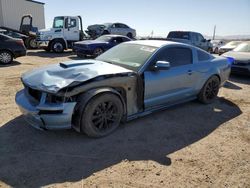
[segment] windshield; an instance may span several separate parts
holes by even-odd
[[[109,42],[110,41],[112,37],[110,36],[103,36],[105,35],[101,36],[94,40],[98,41]]]
[[[127,43],[123,43],[109,50],[103,54],[96,58],[96,60],[98,60],[110,63],[117,65],[136,71],[138,71],[141,66],[149,59],[157,48],[157,47],[135,44]]]
[[[53,28],[63,28],[64,24],[64,17],[55,17],[53,25]]]
[[[239,52],[250,52],[250,43],[243,43],[241,44],[232,51]]]

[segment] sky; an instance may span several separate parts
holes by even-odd
[[[172,30],[183,30],[196,31],[208,36],[212,36],[214,25],[216,25],[216,35],[220,36],[237,35],[250,35],[250,0],[152,0],[127,0],[123,1],[115,0],[72,0],[68,1],[56,0],[39,0],[45,3],[45,14],[46,26],[47,28],[51,27],[55,16],[63,16],[68,15],[70,16],[81,15],[83,19],[83,26],[85,30],[88,25],[105,23],[110,22],[119,22],[124,23],[137,30],[137,34],[140,36],[148,36],[153,30],[154,36],[167,36],[168,32]]]

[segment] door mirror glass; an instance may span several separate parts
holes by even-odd
[[[166,61],[157,61],[154,68],[157,70],[168,70],[170,67],[170,63]]]

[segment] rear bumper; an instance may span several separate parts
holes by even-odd
[[[63,103],[59,105],[55,105],[43,104],[41,102],[37,105],[31,102],[24,89],[24,90],[19,91],[16,95],[15,101],[23,115],[26,121],[32,126],[38,129],[48,129],[52,130],[65,129],[71,129],[71,124],[72,116],[76,103],[72,102],[68,103]],[[45,108],[42,111],[41,108]]]
[[[27,52],[26,49],[22,49],[24,50],[20,50],[14,51],[14,54],[15,58],[23,56],[26,56]]]

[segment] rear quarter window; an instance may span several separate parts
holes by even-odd
[[[207,61],[211,59],[211,55],[203,51],[199,50],[197,50],[197,53],[198,61]]]

